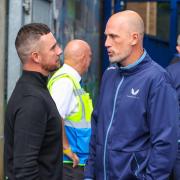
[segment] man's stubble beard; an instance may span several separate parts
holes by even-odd
[[[45,71],[49,72],[53,72],[59,69],[60,67],[60,60],[58,64],[59,65],[53,66],[47,65],[43,65],[42,67]]]

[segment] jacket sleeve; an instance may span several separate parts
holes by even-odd
[[[178,70],[174,68],[175,64],[172,65],[167,67],[167,71],[171,79],[171,82],[173,86],[176,90],[177,96],[178,96],[179,104],[179,113],[178,128],[178,143],[180,143],[180,83],[179,78],[180,72],[178,68]],[[175,67],[177,68],[180,66]]]
[[[13,156],[14,156],[13,170],[15,175],[15,179],[18,180],[38,180],[40,179],[39,174],[39,172],[38,157],[45,132],[47,119],[47,115],[45,106],[43,105],[43,101],[42,101],[38,98],[30,96],[26,97],[25,97],[23,102],[20,107],[16,113],[16,117],[14,127],[14,152]]]
[[[175,91],[168,82],[162,82],[157,84],[159,85],[151,88],[151,90],[148,101],[148,109],[149,111],[147,115],[148,117],[148,123],[150,130],[150,134],[152,150],[146,171],[146,180],[154,180],[152,179],[161,180],[167,180],[169,176],[173,166],[175,159],[177,151],[177,135],[178,109],[178,105],[177,96]]]

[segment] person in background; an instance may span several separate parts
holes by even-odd
[[[90,46],[84,41],[76,39],[69,42],[64,50],[64,64],[51,78],[48,83],[48,87],[51,94],[64,121],[64,125],[63,142],[64,155],[63,164],[63,180],[82,180],[84,173],[84,167],[86,163],[89,152],[89,143],[91,131],[90,121],[91,117],[92,107],[92,102],[89,96],[80,85],[81,78],[85,72],[86,73],[91,62],[91,58],[92,54]]]
[[[5,140],[4,151],[5,173],[6,179],[11,180],[62,180],[62,134],[60,116],[55,104],[47,88],[47,81],[49,73],[59,68],[60,64],[59,57],[62,51],[52,33],[47,25],[39,23],[32,23],[22,26],[18,33],[15,42],[16,49],[22,64],[23,71],[8,102],[6,113],[4,132]]]
[[[180,34],[177,39],[177,44],[176,48],[178,53],[174,58],[169,66],[166,68],[168,72],[172,79],[172,83],[177,92],[177,94],[179,102],[179,108],[180,106]],[[178,142],[177,140],[178,148],[178,153],[176,159],[175,165],[174,167],[172,176],[173,180],[179,180],[180,178],[180,114],[179,114],[178,131]]]
[[[154,62],[143,47],[144,25],[142,18],[134,11],[127,10],[112,15],[106,25],[105,31],[106,39],[105,43],[111,64],[104,73],[102,80],[98,101],[92,114],[91,124],[92,130],[90,145],[90,154],[85,169],[85,180],[135,180],[139,179],[152,180],[167,180],[170,174],[175,161],[177,146],[177,131],[178,109],[178,103],[176,93],[172,87],[167,71]]]
[[[176,47],[177,53],[176,53],[171,61],[171,64],[173,64],[180,61],[180,35],[178,35],[177,40],[177,46]]]

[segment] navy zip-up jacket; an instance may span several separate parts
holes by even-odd
[[[179,54],[177,55],[176,56],[176,62],[175,62],[167,67],[167,70],[169,74],[172,79],[172,83],[174,87],[176,90],[179,102],[179,110],[180,108],[180,54]],[[180,177],[180,113],[179,111],[179,115],[178,130],[178,143],[177,141],[178,147],[178,151],[176,159],[175,165],[173,169],[173,176],[175,180],[178,180]]]
[[[92,133],[90,145],[90,155],[85,170],[85,179],[108,180],[134,180],[138,179],[153,180],[167,180],[168,178],[174,163],[177,149],[177,132],[178,110],[178,103],[176,94],[170,83],[169,77],[166,71],[151,59],[148,54],[144,53],[142,57],[133,65],[128,68],[121,68],[117,66],[110,66],[105,72],[103,76],[100,92],[100,95],[92,116]]]
[[[168,66],[167,68],[168,74],[169,72],[171,79],[172,77],[172,83],[174,87],[176,90],[178,98],[179,104],[179,109],[180,107],[180,55],[175,57],[179,58],[179,61],[175,63]],[[179,114],[178,129],[178,141],[180,145],[180,112],[179,110]]]

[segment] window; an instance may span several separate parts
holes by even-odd
[[[170,15],[170,3],[158,2],[127,2],[126,7],[126,9],[134,10],[140,14],[145,24],[145,33],[148,35],[155,36],[159,39],[163,40],[164,41],[169,41],[169,33]]]

